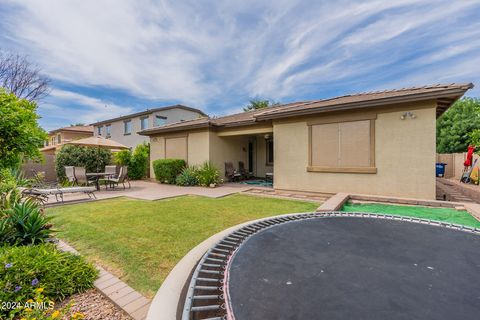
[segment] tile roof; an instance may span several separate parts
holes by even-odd
[[[89,133],[89,132],[93,133],[94,127],[89,125],[87,126],[83,126],[69,126],[56,129],[53,130],[48,133],[51,134],[62,131],[66,131],[83,132]]]
[[[378,105],[383,105],[409,101],[417,101],[433,99],[438,99],[440,113],[446,110],[453,102],[464,94],[469,89],[473,88],[473,84],[469,83],[459,84],[451,83],[453,84],[441,84],[419,87],[404,88],[400,89],[366,92],[319,100],[295,102],[271,107],[263,109],[229,115],[216,118],[208,118],[206,117],[193,120],[173,123],[162,126],[141,131],[140,134],[145,135],[188,129],[207,127],[218,127],[239,126],[253,124],[259,121],[301,115],[339,110],[356,109],[363,107],[370,107]]]

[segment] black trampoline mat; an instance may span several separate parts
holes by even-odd
[[[408,222],[369,218],[336,217],[332,218],[317,218],[286,223],[262,231],[252,236],[241,245],[229,264],[228,273],[228,300],[236,320],[272,319],[428,319],[436,320],[451,319],[480,319],[480,236],[473,234],[441,227]]]

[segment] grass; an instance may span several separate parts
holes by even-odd
[[[188,196],[158,201],[150,201],[121,198],[50,208],[46,212],[53,217],[56,229],[63,230],[57,236],[67,241],[89,259],[99,264],[119,276],[131,286],[147,296],[152,297],[172,268],[188,251],[210,236],[231,226],[254,219],[281,214],[314,211],[318,205],[314,203],[243,195],[235,195],[217,199],[194,196]]]
[[[474,218],[466,211],[460,211],[450,208],[437,208],[414,206],[388,205],[379,204],[345,204],[341,211],[354,212],[363,212],[380,213],[422,218],[445,222],[480,228],[480,222]]]

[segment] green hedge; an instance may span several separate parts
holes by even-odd
[[[65,166],[72,166],[85,167],[87,172],[102,172],[105,170],[105,166],[110,164],[112,155],[111,150],[95,147],[85,147],[73,145],[65,145],[60,149],[55,158],[55,162],[57,177],[60,181],[65,179]]]
[[[124,166],[128,166],[128,177],[133,180],[141,179],[147,176],[149,161],[150,147],[148,143],[147,143],[137,145],[137,146],[133,152],[129,150],[123,150],[115,154],[115,161],[117,165]]]
[[[13,247],[9,246],[0,247],[0,291],[0,301],[18,301],[23,302],[34,297],[36,289],[42,288],[45,296],[53,300],[59,301],[73,294],[81,292],[93,287],[94,282],[98,276],[98,272],[95,267],[81,256],[59,251],[54,244],[41,244],[43,245]]]
[[[174,184],[177,176],[181,173],[186,164],[185,160],[181,159],[160,159],[153,161],[153,167],[155,176],[158,181],[162,183]]]

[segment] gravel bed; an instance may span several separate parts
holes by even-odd
[[[104,296],[96,289],[90,289],[83,293],[74,295],[68,299],[59,304],[59,306],[63,306],[67,304],[72,300],[74,300],[74,304],[71,309],[71,313],[80,312],[85,315],[85,320],[131,320],[133,319],[120,309]]]

